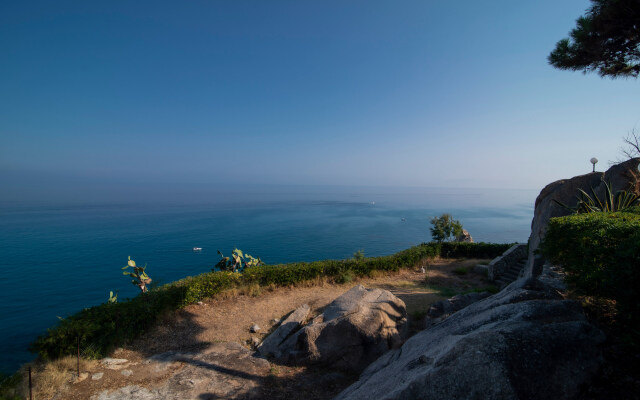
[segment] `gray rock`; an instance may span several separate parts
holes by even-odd
[[[265,340],[258,346],[258,350],[262,355],[280,357],[279,346],[293,333],[301,328],[304,323],[305,323],[310,312],[310,308],[308,304],[304,304],[289,315],[280,325],[275,331],[265,338]]]
[[[184,399],[253,398],[259,398],[258,387],[260,380],[256,378],[267,375],[270,369],[270,363],[262,358],[252,357],[251,352],[238,343],[220,343],[214,345],[202,353],[192,354],[165,353],[159,358],[167,362],[178,361],[184,365],[181,369],[160,385],[148,388],[132,385],[111,391],[106,390],[91,398],[94,400],[142,400],[159,399],[180,400]]]
[[[475,302],[490,296],[489,292],[474,293],[476,292],[454,296],[449,299],[439,301],[431,305],[431,306],[427,313],[425,320],[425,327],[429,327],[443,320],[452,314],[466,307]]]
[[[94,373],[91,378],[91,379],[95,381],[103,378],[104,374],[103,372],[98,372],[100,373]]]
[[[102,365],[108,369],[117,370],[124,368],[129,365],[130,365],[129,361],[127,359],[105,358],[101,360]]]
[[[640,194],[640,177],[638,173],[638,166],[640,162],[639,157],[611,167],[605,172],[596,172],[557,181],[548,185],[541,191],[536,200],[531,234],[529,240],[529,252],[524,277],[538,276],[540,269],[534,269],[535,252],[538,248],[546,232],[548,221],[553,217],[568,215],[570,211],[554,203],[554,199],[568,205],[575,205],[579,188],[590,194],[592,187],[597,196],[602,199],[605,192],[605,182],[610,182],[614,192],[621,190],[632,190]]]
[[[404,302],[386,290],[378,289],[366,289],[361,284],[351,289],[328,305],[320,316],[287,339],[279,348],[281,360],[295,363],[324,365],[353,372],[360,372],[370,363],[390,349],[400,346],[407,335],[407,323],[406,308]]]
[[[127,370],[122,370],[121,373],[123,376],[130,376],[134,373],[133,372],[132,370],[125,369]]]
[[[102,392],[98,395],[91,397],[91,400],[152,400],[157,399],[154,393],[147,389],[136,385],[131,385],[109,392],[111,391],[106,390]]]
[[[154,372],[162,373],[170,369],[178,368],[181,364],[180,360],[189,358],[191,354],[180,353],[176,352],[166,352],[164,353],[157,354],[150,357],[144,361],[144,364],[150,364],[152,367]]]
[[[250,332],[252,333],[256,333],[262,329],[256,324],[253,324],[250,328]]]
[[[465,229],[463,229],[461,234],[460,235],[456,237],[456,241],[459,242],[465,242],[472,243],[474,242],[472,237],[469,232]]]
[[[401,348],[384,354],[364,371],[357,382],[341,393],[336,399],[463,399],[573,399],[579,392],[579,388],[590,381],[597,372],[602,360],[598,345],[604,341],[604,334],[586,321],[579,303],[567,300],[554,288],[536,278],[518,280],[499,293],[479,301],[459,311],[440,323],[413,336]]]

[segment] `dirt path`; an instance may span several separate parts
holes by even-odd
[[[243,293],[234,292],[190,306],[166,316],[154,329],[124,349],[117,349],[111,357],[127,360],[120,365],[107,366],[103,363],[94,362],[85,365],[89,376],[82,382],[68,385],[57,393],[59,399],[109,399],[113,398],[142,399],[174,396],[157,390],[162,384],[192,390],[175,394],[175,398],[200,393],[195,398],[240,398],[325,399],[333,397],[357,378],[334,371],[270,364],[264,360],[252,361],[249,350],[253,341],[261,341],[281,318],[304,303],[309,304],[315,314],[336,298],[357,284],[387,289],[405,302],[413,332],[422,328],[424,315],[433,302],[449,297],[453,294],[490,285],[484,277],[471,271],[480,260],[438,260],[428,267],[428,280],[421,270],[404,270],[394,274],[358,279],[345,284],[334,284],[327,281],[316,281],[313,286],[302,286],[266,289],[250,288]],[[227,363],[232,359],[246,359],[242,367]],[[198,380],[197,375],[207,366],[209,375]],[[256,323],[261,329],[256,333],[250,333],[250,327]],[[242,344],[246,349],[229,345],[232,341]],[[163,353],[167,356],[159,361],[153,356]],[[192,377],[173,382],[182,375]],[[129,392],[112,392],[115,388]],[[222,385],[228,390],[220,392]],[[210,384],[214,381],[218,382],[215,387]]]

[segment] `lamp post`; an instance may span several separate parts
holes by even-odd
[[[590,161],[593,165],[593,171],[591,172],[595,172],[595,166],[598,161],[598,159],[594,157],[593,156],[590,160]]]

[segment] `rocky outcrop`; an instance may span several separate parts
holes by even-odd
[[[463,229],[461,234],[460,235],[456,237],[456,242],[463,242],[472,243],[474,242],[472,237],[469,232],[465,229]]]
[[[106,390],[90,398],[93,400],[132,400],[165,399],[179,400],[186,399],[253,398],[263,398],[258,394],[259,382],[258,377],[267,375],[270,369],[270,365],[268,361],[261,358],[253,357],[251,352],[238,343],[220,343],[214,345],[205,352],[196,354],[186,354],[170,352],[157,355],[148,360],[152,370],[163,372],[167,370],[174,370],[178,371],[160,386],[147,385],[149,388],[138,385],[130,385],[114,390]]]
[[[490,296],[490,292],[482,292],[476,293],[472,293],[457,295],[451,298],[437,302],[431,305],[425,318],[425,327],[427,328],[443,320],[452,314],[468,306],[473,303]]]
[[[536,199],[534,215],[531,234],[529,240],[529,251],[527,264],[524,276],[536,276],[540,271],[535,268],[534,253],[538,248],[545,234],[549,218],[567,215],[571,212],[553,202],[555,200],[568,205],[575,205],[579,188],[589,193],[592,187],[599,198],[603,198],[606,190],[604,182],[610,183],[614,192],[620,190],[632,190],[640,194],[640,173],[638,169],[640,158],[636,158],[613,166],[603,173],[597,172],[557,181],[546,186]]]
[[[388,350],[400,346],[406,337],[408,327],[405,303],[388,291],[380,289],[366,289],[361,284],[351,289],[328,305],[323,312],[310,323],[289,337],[272,352],[281,361],[299,364],[317,364],[353,372],[360,372],[368,365]]]
[[[559,278],[546,270],[541,278],[520,279],[497,294],[479,301],[455,313],[445,320],[413,336],[399,349],[386,353],[365,370],[358,381],[340,394],[337,399],[461,399],[573,399],[598,370],[601,360],[598,345],[604,341],[604,334],[586,321],[579,303],[564,299],[555,283]]]

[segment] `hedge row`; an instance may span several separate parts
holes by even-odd
[[[32,343],[31,349],[44,359],[51,359],[77,352],[78,339],[86,357],[103,357],[112,349],[138,337],[151,327],[163,312],[176,309],[213,296],[224,290],[246,284],[270,285],[285,286],[323,276],[335,278],[347,273],[363,276],[369,275],[373,270],[392,271],[415,266],[423,260],[441,255],[456,258],[492,258],[501,254],[509,248],[511,244],[473,243],[437,243],[432,242],[421,244],[388,256],[366,258],[362,260],[327,260],[255,267],[248,268],[242,273],[222,272],[210,272],[176,281],[134,298],[114,304],[108,303],[85,309],[61,321]]]
[[[543,254],[555,263],[562,265],[567,274],[567,281],[574,284],[579,293],[607,298],[616,300],[616,307],[620,318],[632,323],[636,330],[640,328],[640,209],[637,207],[625,212],[590,213],[550,219],[545,239],[541,247]]]

